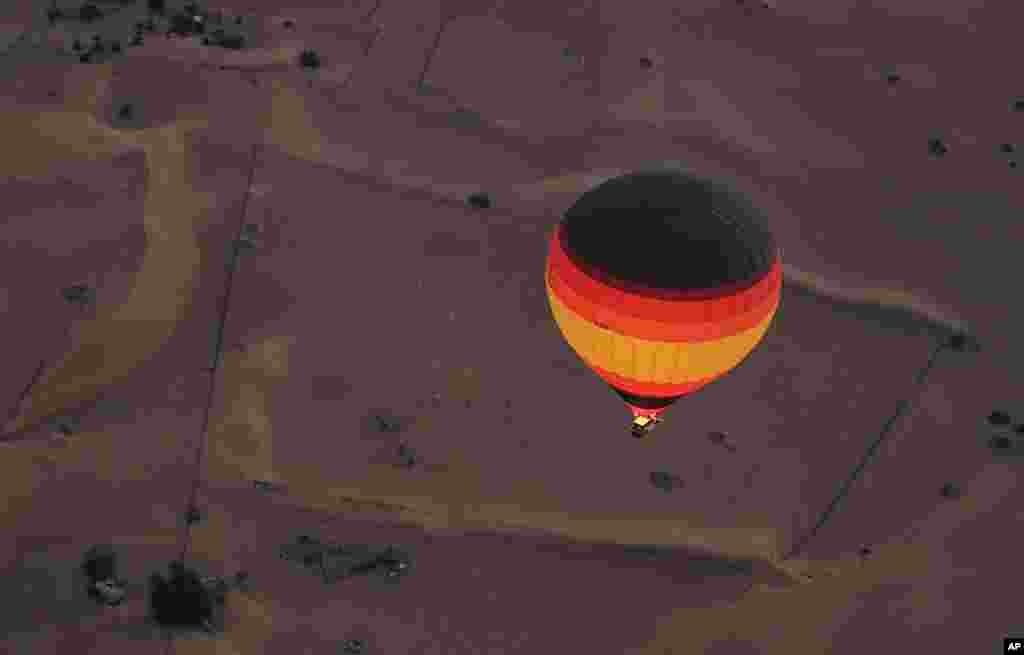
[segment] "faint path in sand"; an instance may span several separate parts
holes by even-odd
[[[147,239],[146,253],[128,299],[123,304],[77,326],[75,348],[47,368],[25,398],[20,414],[6,426],[5,433],[17,433],[33,426],[47,416],[89,400],[102,388],[123,379],[166,342],[191,300],[193,285],[201,261],[195,230],[209,199],[191,190],[185,137],[189,131],[206,126],[205,120],[187,118],[165,126],[132,133],[122,133],[96,123],[93,113],[111,74],[108,66],[78,90],[70,102],[75,111],[49,112],[8,117],[2,129],[21,134],[14,141],[25,145],[26,157],[5,158],[2,173],[29,176],[45,174],[47,161],[79,157],[92,160],[104,158],[120,148],[140,148],[145,152],[148,177],[143,220]]]

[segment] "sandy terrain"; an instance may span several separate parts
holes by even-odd
[[[1024,145],[1017,92],[986,72],[1004,68],[1014,17],[1008,7],[939,12],[933,3],[700,2],[682,9],[609,0],[562,4],[435,2],[268,3],[226,0],[215,6],[247,41],[238,51],[155,33],[119,54],[82,64],[68,46],[73,37],[130,40],[137,7],[127,7],[87,26],[67,19],[49,27],[37,4],[22,0],[0,14],[4,215],[0,231],[2,519],[8,612],[0,620],[0,651],[18,653],[334,653],[343,638],[365,639],[368,653],[741,653],[984,652],[1024,623],[1014,602],[1021,445],[993,454],[986,416],[1002,409],[1024,426],[1017,337],[1024,328],[1012,266],[1022,237],[1020,168],[1009,166]],[[545,304],[542,276],[546,234],[579,194],[610,177],[649,166],[682,168],[729,181],[765,210],[783,248],[786,284],[779,314],[760,348],[733,374],[679,403],[647,442],[628,437],[626,411],[564,345]],[[166,638],[146,620],[145,577],[182,553],[205,573],[251,572],[251,589],[231,593],[221,636]],[[415,569],[396,585],[367,577],[330,585],[276,557],[276,547],[301,532],[357,543],[400,543],[414,553]],[[73,569],[92,543],[113,543],[132,586],[127,604],[107,610],[89,602]],[[959,330],[981,343],[980,353],[935,348]],[[649,483],[651,471],[671,471],[685,486],[668,494]],[[96,302],[77,306],[61,296],[71,285],[88,285]],[[295,59],[307,47],[322,54],[320,70],[300,70]],[[204,521],[186,530],[180,516],[191,500],[204,509]],[[490,194],[494,207],[474,210],[464,199],[478,190]],[[417,450],[416,466],[397,467],[400,442]],[[730,435],[733,452],[707,439],[712,430]],[[254,490],[255,478],[280,484],[275,494]],[[374,415],[392,416],[398,429],[382,432]],[[53,430],[54,416],[76,424],[68,435]],[[928,154],[932,137],[947,145],[943,157]],[[947,482],[962,490],[958,498],[939,494]]]

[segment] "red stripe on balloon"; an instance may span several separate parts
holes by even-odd
[[[668,398],[686,395],[700,389],[723,375],[725,373],[702,379],[675,384],[647,382],[630,379],[604,369],[589,362],[585,362],[599,377],[611,386],[626,393],[641,397],[660,398]]]
[[[709,296],[720,291],[703,291],[701,300],[682,293],[672,300],[647,295],[615,287],[580,270],[566,254],[556,233],[551,237],[548,260],[548,282],[553,291],[564,304],[587,321],[626,335],[658,341],[707,341],[733,335],[755,326],[775,311],[782,281],[780,260],[777,256],[767,275],[745,290],[721,297]]]

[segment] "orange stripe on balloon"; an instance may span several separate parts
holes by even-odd
[[[754,328],[775,311],[778,301],[778,295],[770,295],[757,306],[750,308],[748,312],[723,318],[716,322],[674,324],[637,318],[628,314],[619,313],[616,306],[603,306],[579,295],[558,277],[549,271],[547,282],[551,290],[559,300],[580,317],[600,327],[628,336],[652,341],[669,342],[689,342],[694,343],[719,340]]]
[[[547,268],[552,287],[571,290],[563,295],[577,301],[577,313],[588,321],[610,326],[618,319],[654,320],[664,324],[696,326],[694,330],[681,340],[716,338],[721,335],[702,337],[710,325],[718,323],[728,326],[730,321],[766,305],[765,301],[779,293],[782,279],[780,258],[776,257],[768,273],[750,287],[739,291],[732,287],[724,291],[706,290],[689,294],[684,293],[672,300],[655,296],[655,291],[640,291],[635,285],[628,291],[595,278],[595,271],[585,272],[565,253],[557,231],[550,238]],[[730,294],[732,295],[715,296],[716,292]]]

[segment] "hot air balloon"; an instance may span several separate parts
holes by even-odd
[[[550,311],[564,338],[585,364],[623,399],[633,415],[632,434],[641,438],[661,420],[660,414],[682,396],[695,392],[736,367],[760,343],[778,307],[782,282],[780,257],[772,234],[766,229],[758,212],[743,197],[719,183],[679,172],[638,172],[609,180],[583,194],[564,216],[550,237],[545,279]]]

